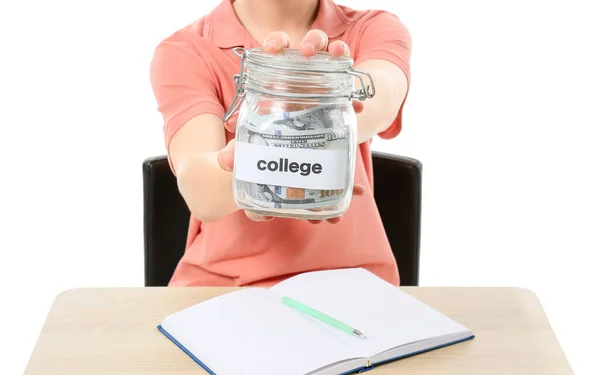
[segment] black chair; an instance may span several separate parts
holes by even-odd
[[[414,159],[377,152],[373,152],[375,199],[392,249],[398,264],[402,286],[418,286],[419,275],[422,167],[420,162]],[[165,156],[147,158],[143,163],[144,229],[145,286],[167,286],[178,262],[184,253],[190,214],[188,207],[179,192],[176,181]]]

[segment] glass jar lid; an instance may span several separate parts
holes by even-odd
[[[356,77],[360,83],[360,88],[342,96],[351,99],[363,101],[375,95],[375,89],[373,80],[369,73],[355,69],[352,65],[354,60],[346,56],[334,57],[326,52],[319,52],[309,57],[301,55],[298,49],[286,49],[276,54],[266,52],[260,48],[246,49],[237,46],[232,52],[240,58],[240,69],[239,74],[235,74],[233,78],[236,88],[236,94],[231,104],[225,113],[222,120],[226,122],[239,107],[245,95],[245,87],[248,77],[248,73],[244,71],[246,64],[255,67],[277,71],[328,74],[348,74]],[[315,97],[315,94],[291,94],[295,97]],[[332,94],[336,97],[340,97],[340,94]],[[368,82],[362,77],[367,76]],[[333,95],[321,95],[330,97]],[[284,96],[291,96],[289,95],[278,94]]]

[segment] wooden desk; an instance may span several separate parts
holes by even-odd
[[[64,292],[56,298],[25,372],[26,375],[120,375],[124,374],[147,375],[203,375],[205,371],[161,334],[155,327],[166,315],[217,295],[234,290],[230,288],[109,288],[105,289],[78,289]],[[367,373],[373,375],[411,374],[428,375],[449,374],[466,375],[573,374],[535,295],[527,290],[508,288],[422,288],[402,288],[409,293],[473,330],[476,337],[472,340],[384,365]]]

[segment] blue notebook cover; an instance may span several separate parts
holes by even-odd
[[[348,375],[358,373],[363,373],[371,370],[377,366],[404,358],[435,350],[452,345],[473,339],[476,336],[472,335],[469,337],[433,347],[396,357],[383,361],[375,363],[368,367],[361,367],[338,375]],[[192,353],[188,350],[160,325],[156,328],[163,334],[200,366],[211,375],[218,375],[211,370],[211,369]]]

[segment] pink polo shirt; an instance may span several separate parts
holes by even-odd
[[[268,286],[299,273],[315,270],[354,267],[363,267],[395,285],[400,285],[400,276],[375,203],[370,142],[364,142],[358,148],[355,176],[355,182],[368,188],[365,195],[354,199],[342,221],[337,224],[322,223],[317,225],[294,219],[278,219],[264,223],[250,221],[241,210],[213,223],[202,223],[191,216],[185,254],[180,261],[170,282],[171,286]],[[230,0],[224,0],[211,13],[170,35],[157,46],[151,65],[151,81],[160,112],[164,119],[164,133],[167,149],[171,139],[181,126],[196,115],[209,113],[222,117],[235,95],[232,76],[239,71],[239,59],[230,51],[235,47],[253,48],[262,46],[260,42],[253,39],[238,20]],[[368,59],[385,59],[397,65],[410,77],[409,63],[411,50],[411,40],[408,31],[395,15],[382,11],[358,11],[337,5],[331,0],[321,0],[314,28],[324,30],[331,40],[344,40],[349,46],[356,65]],[[386,139],[394,138],[401,130],[401,109],[395,121],[379,136]],[[223,128],[228,141],[235,136]]]

